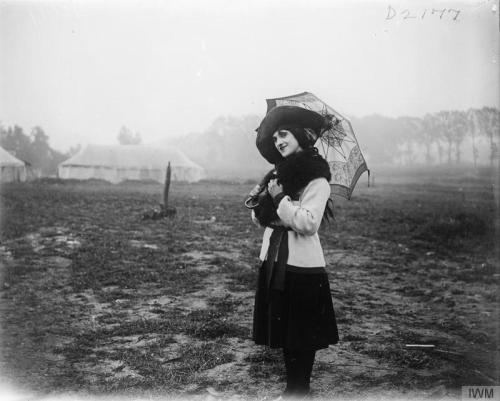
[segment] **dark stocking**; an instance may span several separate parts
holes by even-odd
[[[290,395],[294,393],[296,389],[297,385],[297,370],[298,361],[292,350],[284,348],[284,357],[286,372],[286,377],[287,383],[285,391],[285,395]]]
[[[287,380],[287,385],[285,391],[285,395],[294,396],[299,396],[308,394],[310,389],[310,379],[315,357],[315,350],[296,350],[284,349],[284,356]]]

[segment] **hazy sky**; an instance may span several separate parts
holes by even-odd
[[[219,115],[265,114],[265,99],[309,90],[344,114],[357,117],[377,113],[389,116],[420,115],[445,109],[465,110],[470,107],[499,106],[498,69],[499,28],[498,1],[434,1],[430,2],[299,0],[248,0],[127,2],[93,1],[80,2],[58,1],[21,2],[0,0],[0,121],[5,125],[19,124],[28,133],[35,124],[43,127],[55,149],[64,150],[78,143],[114,143],[122,124],[140,133],[146,142],[205,129]]]

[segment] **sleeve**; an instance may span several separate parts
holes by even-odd
[[[325,178],[318,178],[309,183],[302,194],[299,205],[294,205],[289,196],[285,196],[278,205],[277,213],[284,225],[289,227],[293,230],[300,234],[307,235],[312,235],[317,232],[321,223],[326,204],[330,195],[330,186],[328,182]]]
[[[252,210],[251,213],[251,217],[252,221],[256,226],[261,227],[261,226],[255,214],[254,210]]]

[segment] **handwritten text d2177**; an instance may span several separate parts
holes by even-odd
[[[387,14],[385,19],[388,20],[400,19],[404,20],[413,19],[436,18],[441,20],[446,19],[456,21],[462,11],[458,9],[446,8],[427,8],[418,10],[416,9],[411,10],[409,9],[403,9],[399,10],[395,8],[388,4]]]

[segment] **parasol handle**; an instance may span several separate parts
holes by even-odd
[[[251,190],[246,199],[244,203],[248,209],[255,209],[258,205],[258,198],[260,193],[267,188],[267,185],[271,179],[276,178],[276,172],[274,168],[269,171],[257,185]]]

